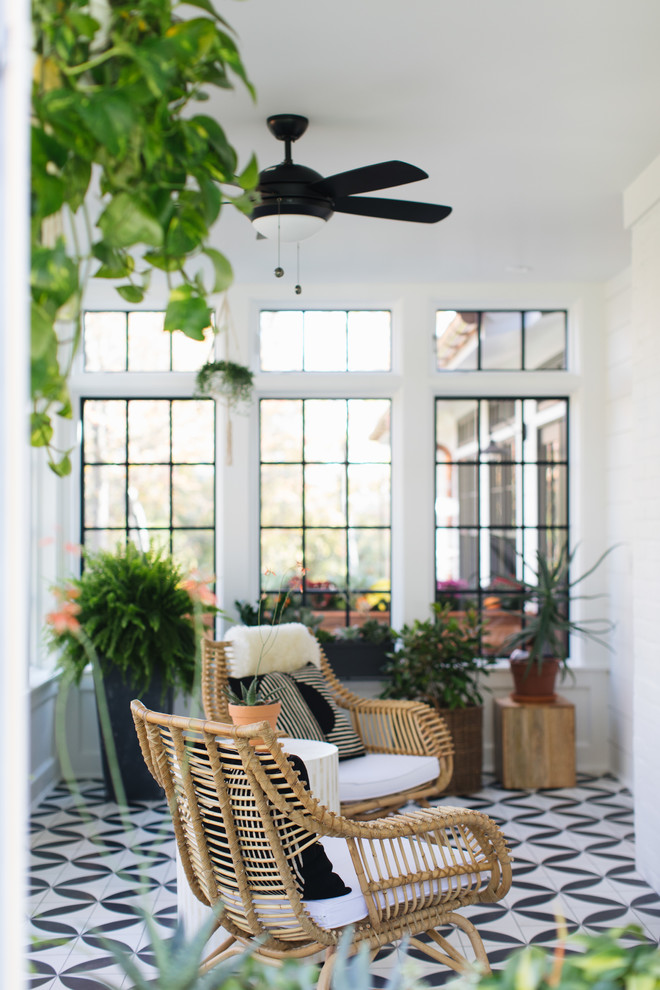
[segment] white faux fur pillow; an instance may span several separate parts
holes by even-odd
[[[319,668],[320,664],[319,644],[314,635],[302,623],[283,623],[278,625],[244,626],[232,626],[226,633],[224,639],[231,643],[232,648],[228,655],[231,676],[242,677],[254,674],[259,666],[259,673],[286,672],[298,669],[311,662]]]

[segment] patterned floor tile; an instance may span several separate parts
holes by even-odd
[[[56,787],[31,815],[30,912],[28,958],[32,966],[27,983],[33,990],[105,990],[107,980],[120,990],[129,986],[108,950],[108,943],[124,948],[148,977],[153,975],[151,941],[139,911],[148,908],[164,937],[176,922],[176,867],[171,824],[164,802],[136,805],[126,815],[107,799],[99,782],[89,782],[80,789],[87,813],[83,815],[65,786]],[[447,797],[437,804],[474,808],[491,816],[507,835],[514,858],[512,889],[501,903],[470,908],[465,913],[479,928],[493,968],[499,968],[512,950],[529,943],[552,947],[557,943],[557,914],[564,918],[570,931],[598,931],[632,922],[641,925],[649,939],[660,940],[660,899],[635,871],[631,795],[613,777],[591,778],[581,774],[574,789],[507,791],[487,777],[478,795]],[[413,948],[409,964],[418,967],[429,987],[441,986],[453,976]],[[375,964],[373,986],[382,987],[401,952],[395,947],[384,947]],[[469,942],[459,931],[455,942],[469,955]]]

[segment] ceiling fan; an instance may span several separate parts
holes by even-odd
[[[283,241],[299,241],[316,233],[335,212],[371,217],[435,224],[451,214],[451,207],[411,201],[361,196],[357,195],[428,178],[427,173],[412,165],[396,160],[374,164],[342,172],[325,178],[311,168],[293,163],[290,146],[304,134],[308,126],[308,118],[294,114],[276,114],[266,120],[271,133],[286,145],[284,162],[261,171],[258,186],[260,201],[251,214],[252,223],[260,236],[277,237]]]

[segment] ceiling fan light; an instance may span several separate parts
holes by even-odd
[[[278,227],[281,242],[297,242],[313,236],[323,227],[325,222],[324,218],[316,215],[289,213],[274,214],[254,217],[252,223],[257,232],[267,238],[276,239],[278,235]]]

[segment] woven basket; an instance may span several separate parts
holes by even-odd
[[[483,706],[473,706],[462,709],[438,709],[438,714],[445,720],[453,739],[454,747],[454,770],[453,775],[444,793],[457,794],[472,794],[482,788],[483,738]]]

